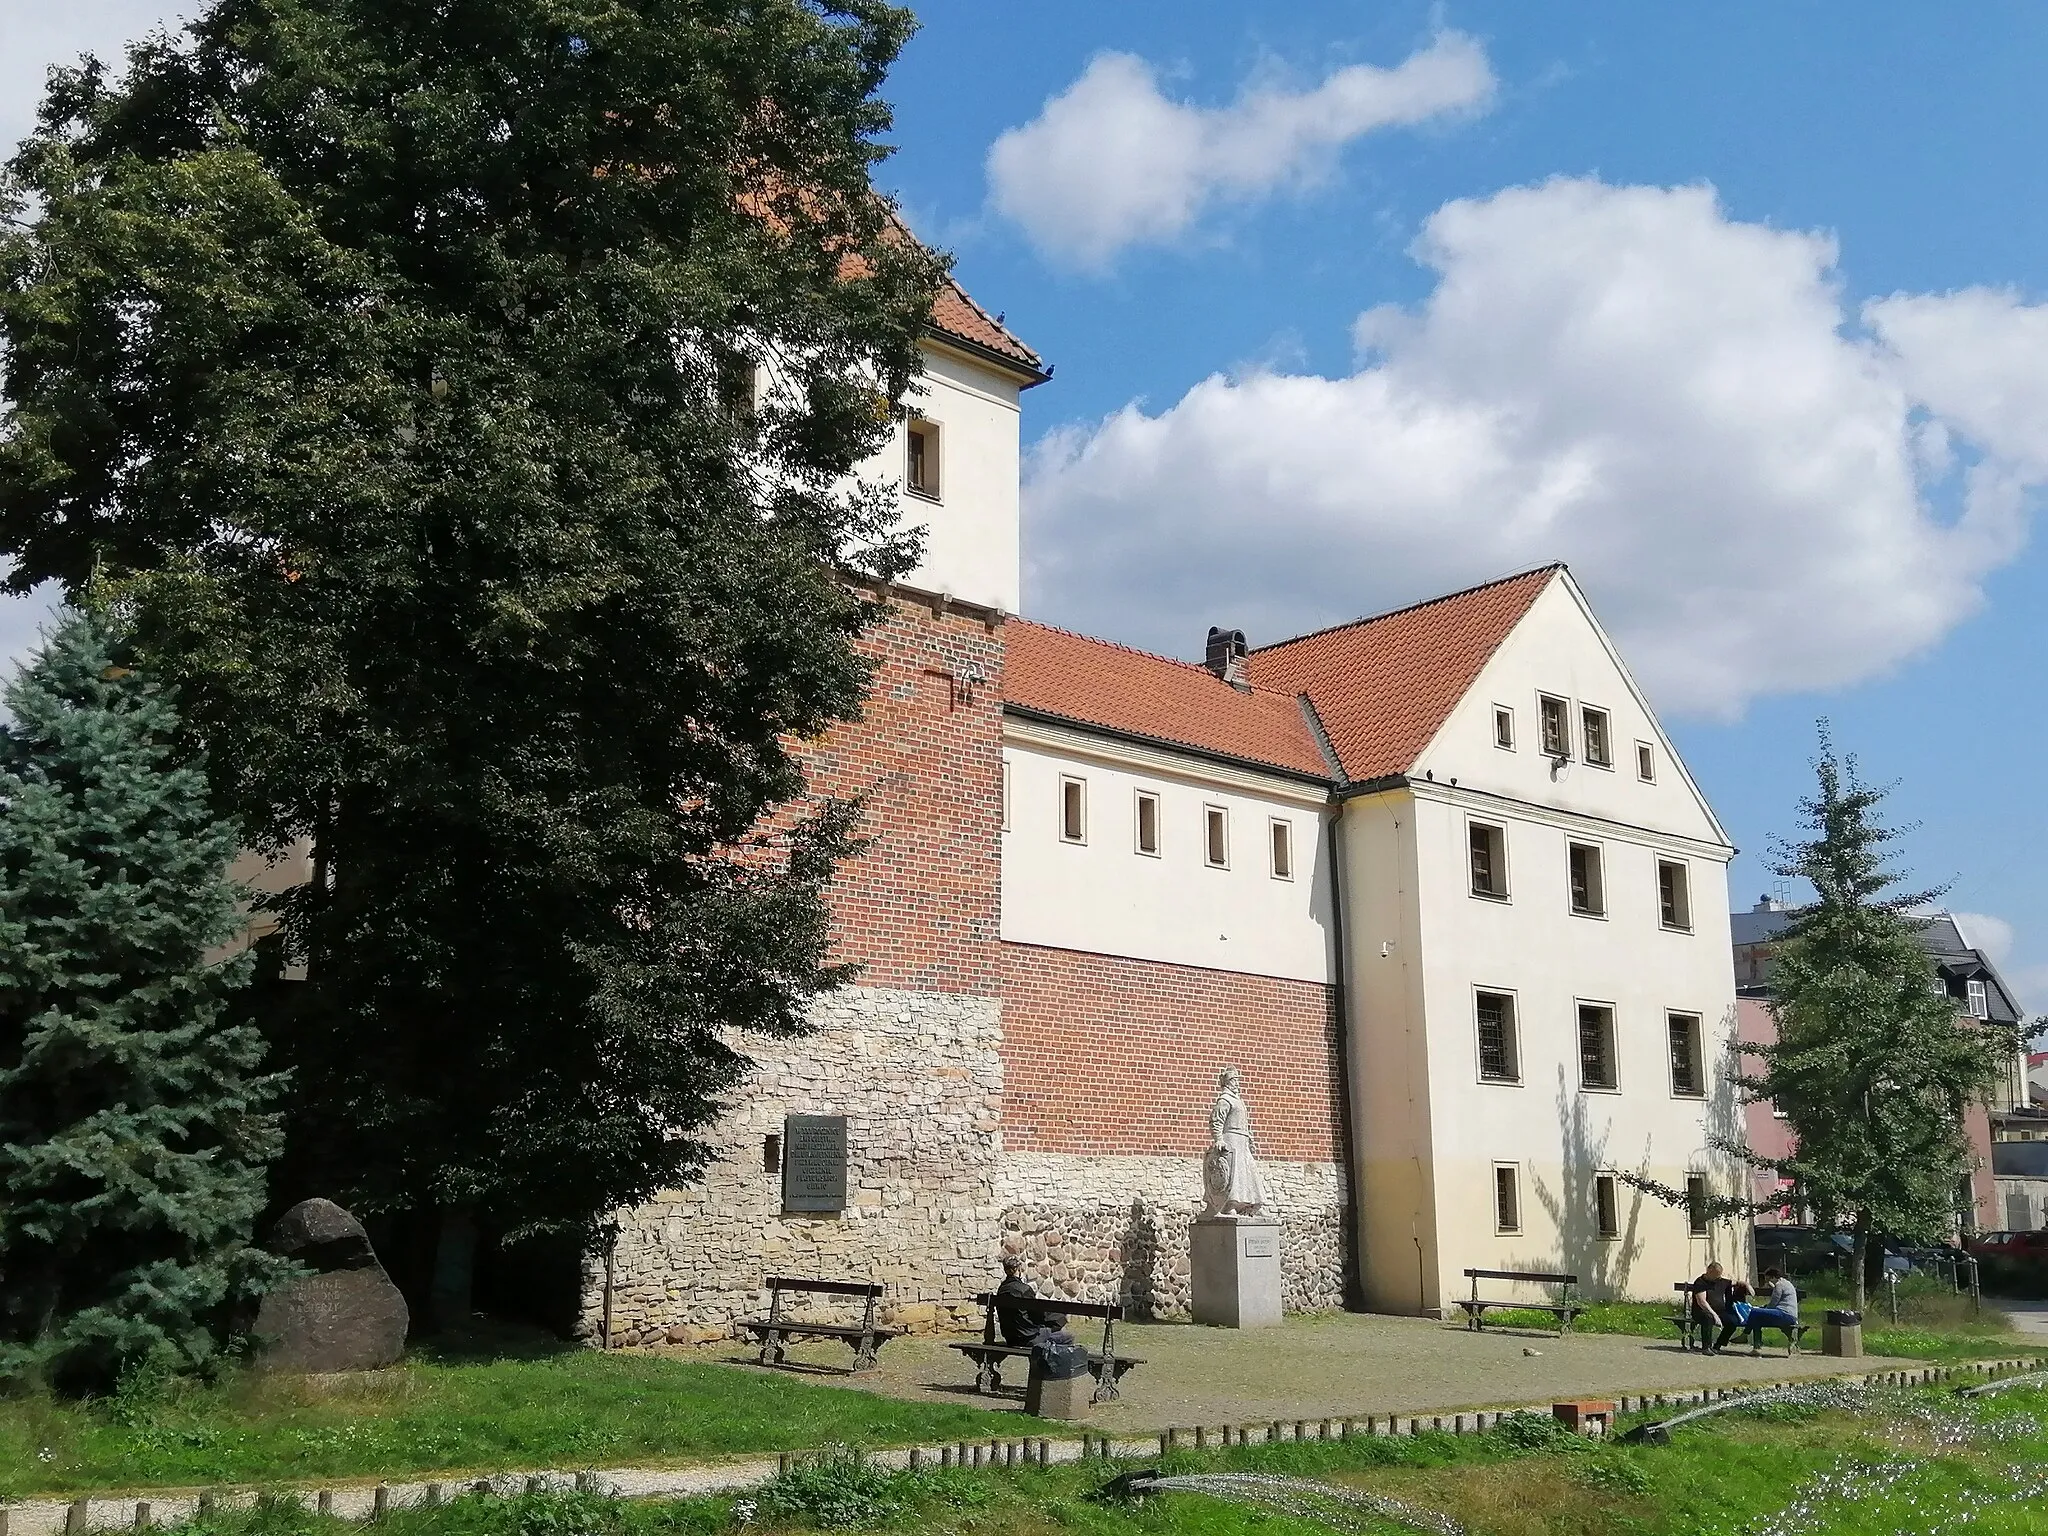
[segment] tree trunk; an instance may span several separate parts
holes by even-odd
[[[1866,1281],[1866,1258],[1870,1243],[1870,1220],[1867,1211],[1858,1214],[1855,1230],[1851,1269],[1851,1307],[1860,1313],[1865,1309],[1867,1292]]]
[[[474,1267],[477,1233],[473,1212],[463,1206],[441,1210],[430,1297],[430,1310],[435,1328],[443,1332],[467,1323],[472,1314]]]

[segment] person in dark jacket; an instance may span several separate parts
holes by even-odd
[[[1004,1279],[995,1292],[997,1321],[1004,1343],[1027,1347],[1037,1343],[1042,1335],[1059,1332],[1065,1329],[1068,1319],[1065,1314],[1049,1310],[1022,1275],[1023,1261],[1011,1255],[1002,1261]]]

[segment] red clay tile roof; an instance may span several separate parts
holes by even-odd
[[[997,354],[1042,379],[1048,374],[1040,356],[979,306],[949,272],[935,301],[930,327],[939,334]]]
[[[1293,693],[1236,689],[1200,667],[1028,621],[1013,620],[1006,624],[1005,703],[1031,712],[1327,780],[1332,773]]]
[[[1250,679],[1261,688],[1307,694],[1350,779],[1361,782],[1409,771],[1496,649],[1562,567],[1553,565],[1253,651],[1248,662]]]

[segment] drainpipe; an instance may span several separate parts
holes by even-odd
[[[1348,998],[1348,959],[1342,893],[1342,844],[1340,828],[1347,801],[1339,797],[1329,828],[1330,888],[1334,956],[1332,1002],[1335,1019],[1335,1056],[1341,1084],[1339,1099],[1340,1140],[1344,1156],[1344,1217],[1346,1229],[1343,1256],[1344,1304],[1347,1310],[1363,1311],[1362,1257],[1362,1214],[1360,1184]]]

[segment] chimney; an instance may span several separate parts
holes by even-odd
[[[1213,675],[1239,689],[1248,691],[1250,686],[1245,674],[1248,647],[1245,635],[1241,630],[1226,630],[1212,626],[1208,631],[1205,666]]]

